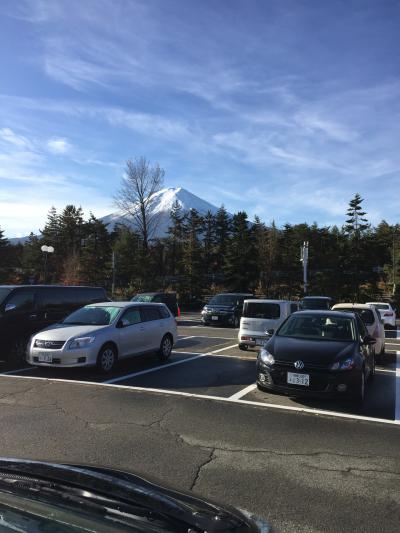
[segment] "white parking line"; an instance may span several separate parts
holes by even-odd
[[[178,396],[224,402],[241,405],[245,405],[283,411],[305,413],[317,416],[322,416],[378,423],[390,425],[400,425],[399,420],[393,420],[339,412],[301,407],[267,403],[247,400],[226,398],[215,396],[198,394],[179,391],[121,385],[84,381],[25,376],[10,376],[10,378],[24,380],[38,380],[57,383],[77,384],[90,386],[109,387],[125,391],[152,393],[174,396]]]
[[[161,365],[144,370],[132,373],[107,380],[102,383],[106,384],[111,384],[116,383],[139,376],[168,368],[174,366],[185,363],[190,362],[203,357],[212,355],[231,348],[237,344],[220,349],[205,353],[197,353],[191,357],[190,357],[169,363]],[[186,354],[191,352],[175,352],[179,354]]]
[[[20,369],[16,370],[12,370],[0,373],[0,375],[3,375],[14,374],[36,369],[36,367],[27,367]]]
[[[195,336],[186,336],[178,338],[176,342],[188,339],[195,338]]]
[[[396,375],[395,396],[395,422],[399,424],[400,424],[400,351],[397,351],[396,358]]]
[[[396,374],[396,370],[387,369],[375,368],[376,373],[377,372],[386,373],[392,373]]]
[[[252,384],[241,390],[229,397],[230,400],[237,400],[248,394],[248,393],[254,391],[252,390],[256,389],[256,384]]]

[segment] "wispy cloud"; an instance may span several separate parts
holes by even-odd
[[[70,151],[71,149],[71,145],[66,139],[60,138],[56,138],[48,140],[46,145],[48,150],[53,153],[58,154],[64,154]]]

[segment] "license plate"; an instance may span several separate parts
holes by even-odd
[[[261,338],[257,338],[256,340],[255,338],[255,344],[258,346],[263,346],[265,344],[266,340]]]
[[[305,386],[309,386],[309,375],[307,374],[303,374],[287,372],[287,383],[290,384]]]
[[[52,363],[52,356],[51,354],[47,354],[43,353],[45,354],[38,354],[38,360],[39,362]]]
[[[217,321],[218,320],[218,316],[212,316],[212,318],[211,316],[212,320]]]

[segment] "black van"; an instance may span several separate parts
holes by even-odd
[[[90,303],[103,302],[108,300],[105,289],[97,287],[69,286],[48,286],[42,285],[6,286],[2,285],[0,289],[0,353],[3,359],[20,363],[24,360],[26,348],[30,336],[52,324],[57,323],[73,311]]]
[[[332,306],[332,298],[325,296],[305,296],[299,301],[300,310],[329,310]]]
[[[254,296],[250,293],[222,293],[214,296],[209,301],[204,307],[202,311],[202,321],[204,325],[217,325],[230,326],[235,328],[239,327],[242,314],[244,300],[254,298]]]
[[[140,293],[134,296],[130,301],[139,302],[147,302],[164,303],[175,317],[180,315],[177,299],[176,293],[158,292],[150,292],[146,293]]]

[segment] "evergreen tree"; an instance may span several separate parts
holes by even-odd
[[[117,225],[114,230],[111,236],[113,249],[115,260],[115,280],[116,288],[126,292],[126,297],[131,297],[137,292],[143,289],[142,269],[141,260],[142,248],[139,234],[135,232],[129,227],[122,225]]]
[[[55,207],[53,205],[49,211],[47,216],[47,220],[43,230],[40,231],[42,238],[43,243],[49,246],[53,246],[56,250],[59,244],[60,238],[61,229],[60,224],[60,218]]]
[[[7,263],[9,256],[9,251],[10,247],[8,239],[4,237],[4,231],[0,229],[0,282],[6,281],[9,275],[9,270],[7,267]]]
[[[91,213],[89,220],[84,224],[83,231],[84,237],[82,241],[82,247],[80,263],[81,263],[81,278],[84,283],[102,286],[106,285],[106,280],[110,279],[112,249],[111,251],[111,237],[107,230],[106,225]]]
[[[22,257],[22,265],[24,276],[24,282],[28,283],[32,282],[36,283],[44,281],[44,255],[41,250],[42,240],[31,232],[27,241],[24,243]]]
[[[232,233],[230,238],[226,256],[225,272],[230,288],[234,291],[243,292],[255,287],[256,284],[255,253],[253,233],[251,229],[245,212],[239,212],[232,217]]]
[[[229,239],[231,232],[231,220],[229,215],[224,206],[222,205],[217,212],[215,216],[215,256],[216,260],[215,263],[216,270],[222,273],[224,265]]]
[[[185,280],[185,287],[191,298],[198,298],[201,296],[202,288],[202,249],[200,239],[203,229],[203,219],[195,209],[191,209],[187,215],[184,228],[185,244],[183,252],[183,261]]]
[[[203,270],[206,275],[208,279],[213,279],[213,274],[216,266],[215,259],[215,218],[211,211],[208,211],[203,218]]]
[[[166,245],[167,261],[169,266],[168,270],[168,274],[175,276],[181,274],[183,270],[183,245],[184,233],[185,217],[181,205],[177,199],[173,205],[170,215],[171,221],[170,227],[168,228]]]

